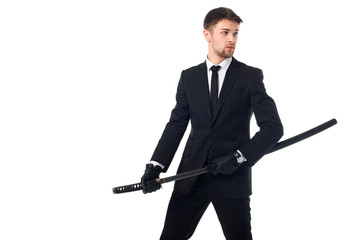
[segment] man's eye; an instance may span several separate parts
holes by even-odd
[[[226,31],[223,31],[222,34],[225,35],[229,32]]]
[[[238,32],[234,32],[234,34],[233,34],[235,37],[238,36]]]

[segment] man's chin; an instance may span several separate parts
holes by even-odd
[[[233,57],[233,52],[231,53],[226,53],[225,55],[225,53],[220,56],[223,58],[229,58]]]
[[[234,49],[228,51],[224,50],[226,51],[222,52],[221,57],[226,58],[231,58],[232,57],[234,53]]]

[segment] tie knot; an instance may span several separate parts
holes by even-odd
[[[218,70],[222,67],[220,66],[216,66],[214,65],[209,69],[213,72],[218,72]]]

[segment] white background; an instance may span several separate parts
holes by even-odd
[[[166,184],[161,191],[146,195],[139,192],[117,195],[112,194],[111,187],[138,182],[150,158],[175,103],[175,92],[181,70],[205,61],[207,45],[202,35],[202,21],[208,11],[219,6],[231,7],[243,20],[235,56],[238,60],[263,69],[268,93],[275,99],[285,130],[283,140],[334,118],[338,119],[338,124],[327,131],[286,149],[266,156],[253,168],[252,223],[254,240],[336,239],[359,240],[360,207],[359,184],[359,121],[358,98],[359,32],[360,19],[356,1],[306,0],[299,1],[261,0],[211,1],[78,1],[14,1],[0,2],[0,239],[158,239],[160,234],[173,184]],[[210,205],[192,239],[224,239],[214,211]],[[176,171],[183,147],[183,141],[170,169],[163,177],[173,175]],[[257,125],[252,124],[254,133]]]

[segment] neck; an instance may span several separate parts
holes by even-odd
[[[216,65],[220,64],[225,58],[219,56],[213,55],[210,54],[210,52],[207,56],[207,57],[210,61]]]

